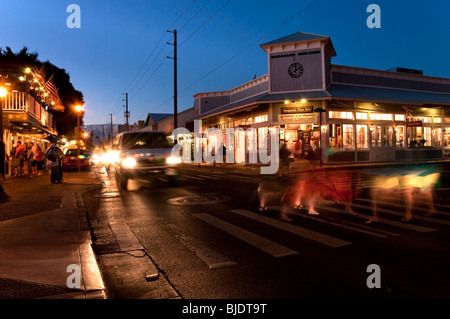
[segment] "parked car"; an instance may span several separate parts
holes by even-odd
[[[171,154],[173,145],[168,138],[163,132],[151,131],[133,131],[129,132],[124,132],[117,135],[113,143],[113,150],[117,155],[116,161],[114,162],[115,176],[116,181],[120,189],[125,190],[127,189],[128,180],[133,179],[155,180],[156,178],[164,176],[167,181],[171,183],[175,182],[175,178],[178,174],[177,165],[181,163],[181,157],[176,157]]]
[[[83,169],[90,169],[92,166],[92,158],[91,154],[88,150],[84,149],[80,149],[80,155],[78,155],[78,150],[79,149],[76,148],[72,149],[67,149],[62,160],[62,168],[68,170],[78,169],[78,158],[80,162],[80,168]]]

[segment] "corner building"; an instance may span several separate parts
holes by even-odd
[[[450,79],[424,76],[422,71],[400,68],[381,70],[335,65],[331,63],[336,53],[330,37],[302,32],[297,33],[260,45],[267,52],[268,74],[252,80],[228,91],[199,93],[194,96],[194,118],[202,121],[203,130],[212,127],[221,128],[226,146],[226,128],[256,128],[258,143],[264,140],[274,127],[280,129],[280,142],[292,151],[297,150],[298,158],[321,159],[323,163],[347,163],[389,161],[416,161],[439,160],[450,157]],[[234,143],[241,143],[248,152],[253,143],[249,136]],[[245,158],[240,158],[236,151],[235,163],[248,162]]]

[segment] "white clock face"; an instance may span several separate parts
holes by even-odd
[[[292,77],[295,78],[299,78],[303,73],[303,66],[299,63],[293,63],[289,66],[288,70],[288,74]]]

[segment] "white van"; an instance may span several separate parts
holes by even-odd
[[[181,163],[181,158],[172,156],[171,153],[173,145],[168,137],[163,132],[155,131],[131,131],[118,134],[115,138],[113,144],[114,151],[117,151],[118,158],[114,164],[116,181],[120,189],[127,190],[128,179],[153,179],[162,175],[167,176],[168,182],[173,182],[176,175],[178,175],[177,165]]]

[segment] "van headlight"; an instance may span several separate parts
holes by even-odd
[[[136,166],[136,160],[134,159],[135,158],[129,157],[123,160],[122,161],[122,165],[126,167],[127,168],[132,168]]]
[[[167,158],[166,159],[166,163],[169,164],[180,164],[182,161],[180,157],[170,156]]]

